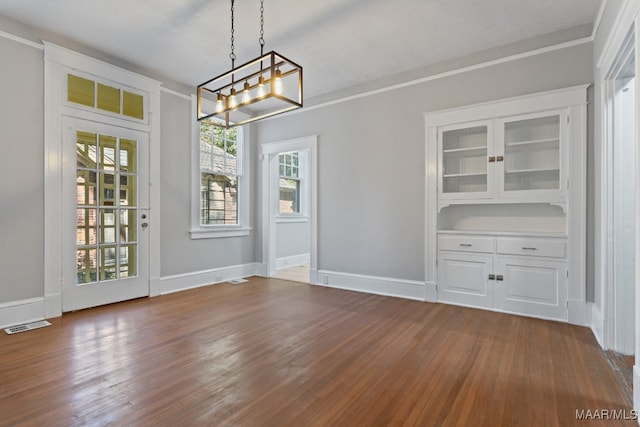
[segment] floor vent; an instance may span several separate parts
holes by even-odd
[[[47,321],[36,321],[38,322],[27,323],[29,324],[18,325],[6,328],[3,330],[8,334],[15,334],[21,332],[32,330],[48,326],[51,326],[51,323]]]
[[[240,278],[241,279],[237,279],[229,280],[228,283],[233,284],[238,284],[247,282],[248,280]]]

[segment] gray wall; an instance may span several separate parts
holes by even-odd
[[[20,300],[44,296],[44,248],[43,232],[44,210],[44,158],[43,133],[43,51],[0,37],[0,126],[0,198],[2,205],[0,212],[0,287],[0,304]]]
[[[314,134],[318,135],[319,190],[318,197],[318,268],[341,272],[424,281],[425,145],[423,113],[431,111],[592,82],[592,43],[580,45],[504,63],[370,96],[300,112],[257,124],[257,142],[282,140]]]
[[[192,121],[190,101],[163,91],[161,98],[161,219],[161,275],[166,276],[254,262],[254,234],[244,237],[205,239],[192,240],[189,235],[191,202],[190,198],[191,172],[191,154],[190,125]],[[248,142],[245,153],[251,158],[251,172],[256,170],[255,151]],[[251,214],[251,224],[255,224],[255,215]],[[252,188],[255,187],[255,177],[252,177]],[[256,198],[251,196],[252,201]]]
[[[310,223],[308,222],[281,222],[276,224],[276,258],[280,258],[306,254],[310,254]]]

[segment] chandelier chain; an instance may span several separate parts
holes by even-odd
[[[235,1],[231,0],[231,51],[230,55],[229,55],[232,62],[232,70],[234,67],[234,65],[236,57],[234,50],[235,50],[234,41],[235,41],[234,36],[234,5]]]
[[[264,0],[260,0],[260,36],[259,41],[261,48],[261,55],[263,55],[264,51],[263,53],[265,43],[264,36]]]

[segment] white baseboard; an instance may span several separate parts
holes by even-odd
[[[568,310],[568,323],[581,326],[589,326],[590,322],[588,320],[591,316],[590,312],[591,308],[586,302],[578,300],[573,300],[569,299],[567,304]]]
[[[596,304],[591,304],[591,323],[590,327],[599,345],[604,349],[604,318],[602,313],[599,308]]]
[[[245,264],[219,268],[176,275],[162,277],[157,281],[152,281],[151,284],[153,288],[152,295],[162,295],[209,285],[236,279],[255,275],[256,271],[256,263]]]
[[[45,307],[45,302],[43,297],[35,298],[17,301],[9,303],[0,304],[0,328],[23,324],[44,319]]]
[[[276,261],[276,270],[302,265],[310,263],[310,253],[302,254],[292,256],[277,258]]]
[[[415,300],[424,301],[426,292],[424,282],[406,280],[354,274],[323,270],[317,271],[317,279],[315,283],[319,285],[335,288],[403,298]]]

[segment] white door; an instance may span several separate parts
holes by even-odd
[[[468,306],[492,308],[494,304],[493,299],[493,282],[491,278],[493,270],[493,256],[489,255],[470,254],[444,251],[438,254],[438,300]]]
[[[116,126],[68,117],[63,118],[63,207],[63,249],[63,312],[102,305],[149,295],[148,264],[148,133],[141,132]]]
[[[498,257],[496,269],[502,280],[497,280],[497,305],[499,309],[509,312],[567,321],[567,266],[565,262],[502,257]]]

